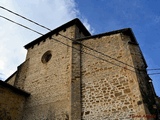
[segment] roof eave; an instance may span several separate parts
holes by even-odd
[[[0,80],[0,85],[1,85],[8,88],[16,93],[17,93],[21,95],[23,95],[27,97],[30,96],[30,93],[27,92],[18,88],[16,88],[16,87],[9,84],[5,82]]]
[[[64,24],[61,26],[51,31],[44,35],[29,43],[24,46],[26,50],[27,49],[28,49],[34,45],[41,42],[43,40],[50,36],[52,36],[52,35],[57,33],[62,30],[67,28],[75,24],[76,25],[81,29],[85,36],[90,36],[91,34],[89,32],[78,18],[76,18],[70,21],[65,24]]]
[[[126,32],[128,34],[132,35],[134,33],[130,32],[132,31],[131,28],[126,28],[118,30],[117,30],[103,33],[94,35],[93,36],[89,36],[82,38],[75,39],[78,41],[81,41],[92,38],[98,38],[103,36],[107,36],[119,33],[125,33]],[[127,32],[128,30],[128,33]]]

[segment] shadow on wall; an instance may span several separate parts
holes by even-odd
[[[8,113],[5,109],[1,109],[3,110],[0,110],[0,120],[11,120],[11,117],[9,111]]]

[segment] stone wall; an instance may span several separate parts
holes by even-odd
[[[108,55],[115,59],[110,58],[87,48],[83,46],[82,51],[89,53],[97,57],[94,57],[85,53],[82,54],[82,111],[82,119],[98,120],[111,119],[131,119],[132,115],[145,115],[146,113],[144,109],[144,105],[142,101],[142,96],[141,94],[138,80],[134,62],[133,58],[131,55],[129,44],[127,43],[132,40],[129,37],[123,38],[122,34],[118,33],[120,34],[115,34],[111,35],[95,37],[82,41],[83,44],[88,46],[100,52]],[[123,62],[123,63],[113,60],[116,59]]]
[[[22,89],[24,89],[24,84],[26,77],[28,69],[29,65],[28,67],[29,59],[28,59],[19,66],[18,67],[16,74],[14,85],[16,87]]]
[[[80,45],[78,44],[74,44],[74,46],[72,46],[76,49],[72,49],[72,73],[71,88],[71,117],[72,115],[71,119],[73,120],[77,120],[81,119],[81,70],[80,65],[81,67],[80,58]]]
[[[72,43],[73,48],[72,49],[72,63],[71,68],[72,72],[71,77],[72,75],[71,84],[71,120],[80,120],[81,118],[82,106],[82,102],[81,95],[82,97],[81,91],[82,93],[81,84],[82,79],[81,76],[82,72],[81,71],[81,47],[80,42],[75,41],[75,42]],[[77,26],[75,26],[75,36],[76,40],[78,38],[83,38],[85,36],[82,31],[81,32]]]
[[[25,96],[27,96],[30,94],[27,94],[16,88],[8,84],[1,81],[0,82],[0,120],[20,120],[22,119],[23,109],[25,102]]]
[[[81,117],[81,111],[79,111],[81,108],[80,101],[80,97],[75,100],[75,95],[79,93],[71,92],[71,89],[76,90],[80,92],[80,88],[73,88],[77,85],[74,84],[80,84],[74,82],[79,81],[79,64],[76,62],[79,62],[79,53],[75,52],[72,48],[72,41],[67,39],[60,35],[54,34],[41,42],[35,45],[28,49],[26,60],[28,61],[27,66],[28,64],[26,75],[24,82],[24,90],[25,90],[31,93],[31,97],[27,99],[27,103],[25,107],[25,111],[23,115],[24,120],[29,120],[33,118],[38,120],[41,119],[64,119],[66,120],[71,118],[72,115],[74,120]],[[79,35],[78,27],[77,29],[75,25],[65,29],[58,33],[64,35],[69,38],[73,38],[83,36],[83,34]],[[60,41],[61,42],[57,42],[57,40]],[[73,53],[74,59],[72,56]],[[77,49],[79,49],[78,47],[77,45]],[[73,103],[72,105],[71,100]],[[76,67],[77,64],[77,69]]]
[[[27,61],[29,58],[28,68],[26,78],[24,84],[24,90],[25,90],[31,93],[31,97],[27,100],[27,103],[25,107],[24,118],[24,120],[29,120],[34,118],[35,120],[44,119],[69,119],[70,115],[71,96],[70,91],[71,93],[71,82],[70,84],[71,76],[71,55],[72,53],[71,48],[60,43],[51,38],[55,38],[66,44],[71,46],[71,41],[67,40],[61,36],[59,35],[52,35],[51,37],[46,39],[38,44],[34,45],[33,48],[28,49],[27,57]],[[67,35],[72,38],[74,37],[74,27],[72,27],[60,32],[60,34]],[[44,54],[47,52],[48,51],[49,51],[48,58]],[[42,57],[44,55],[44,59]]]
[[[102,34],[74,41],[74,39],[85,37],[84,33],[75,25],[64,29],[46,38],[35,44],[28,48],[28,50],[25,62],[18,67],[16,74],[13,75],[7,82],[32,94],[27,99],[25,107],[24,106],[23,120],[45,120],[49,119],[62,120],[78,120],[82,119],[87,120],[122,119],[130,119],[134,118],[139,119],[141,118],[137,116],[154,115],[155,111],[152,107],[154,104],[154,95],[150,85],[148,83],[148,78],[146,70],[146,64],[140,49],[135,40],[133,40],[133,35],[129,36],[127,32],[126,33],[118,31],[111,34]],[[142,117],[142,118],[147,119],[146,117]],[[68,36],[64,37],[60,35]]]
[[[12,74],[5,82],[13,86],[14,86],[16,77],[16,72]]]
[[[147,67],[144,59],[140,49],[138,45],[131,42],[130,41],[129,46],[130,50],[134,65],[137,69],[136,71],[137,77],[137,81],[139,85],[141,96],[142,94],[142,99],[141,104],[143,104],[144,105],[146,114],[155,115],[156,115],[156,109],[154,109],[155,104],[156,106],[156,100],[155,102],[156,95],[154,91],[150,77],[147,74],[146,67]]]

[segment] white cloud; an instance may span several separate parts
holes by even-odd
[[[32,0],[27,1],[17,0],[13,2],[12,0],[1,0],[0,2],[0,6],[3,6],[13,11],[33,20],[51,29],[53,29],[76,17],[80,14],[76,7],[76,4],[74,0]],[[38,37],[40,36],[40,35],[14,24],[1,18],[0,19],[0,39],[1,37],[0,44],[0,74],[1,72],[0,77],[4,76],[3,77],[3,79],[5,79],[10,76],[13,71],[16,71],[18,65],[20,65],[25,59],[26,54],[26,50],[22,47],[26,44],[32,41]],[[1,15],[25,25],[42,33],[47,33],[48,31],[33,24],[6,11],[0,8],[0,15]],[[92,30],[87,20],[85,19],[84,18],[84,23],[88,29],[92,32]]]
[[[3,59],[1,59],[0,62],[0,70],[4,70],[4,68],[5,64]]]
[[[89,24],[87,19],[83,17],[82,20],[83,23],[88,30],[91,34],[94,34],[95,30],[89,25],[91,24]]]

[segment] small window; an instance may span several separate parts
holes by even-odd
[[[44,53],[41,60],[43,62],[41,63],[45,63],[49,62],[52,56],[51,51],[48,51]]]

